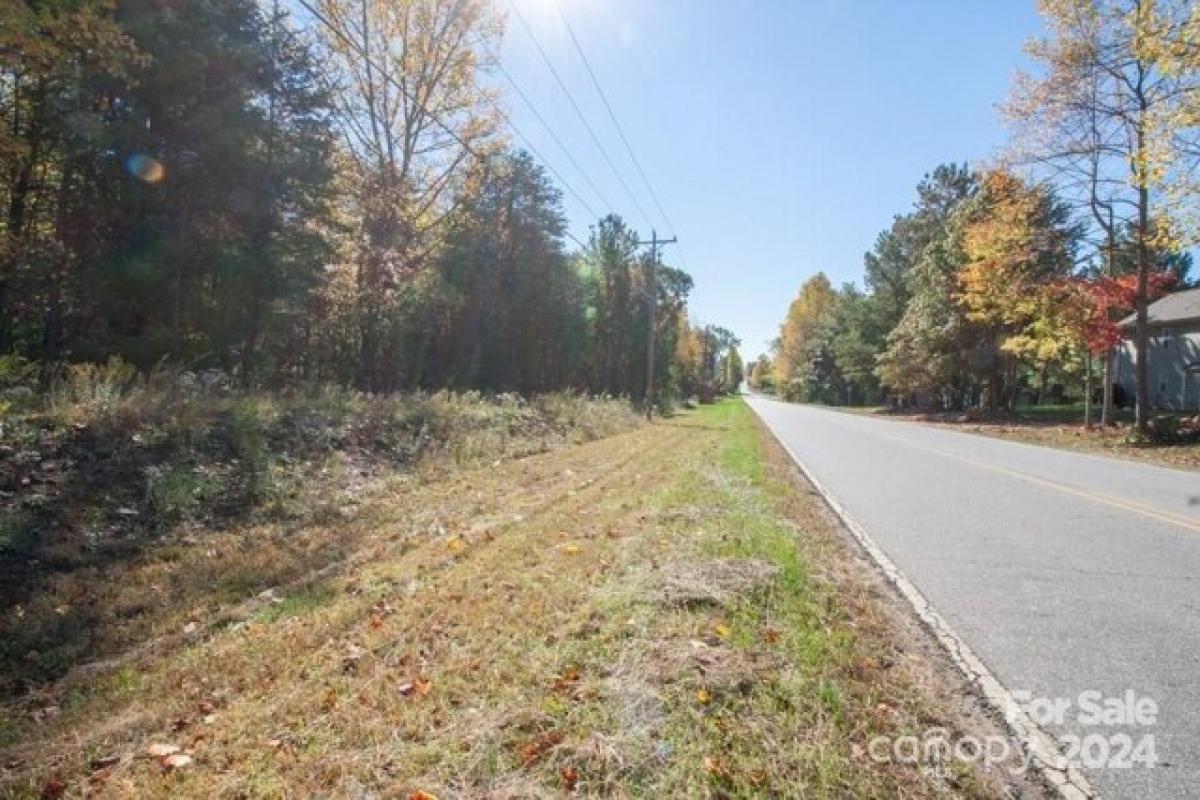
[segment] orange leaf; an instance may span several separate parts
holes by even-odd
[[[413,680],[402,683],[397,687],[397,691],[403,696],[424,697],[430,693],[432,686],[432,682],[417,675]]]
[[[43,787],[41,795],[42,800],[55,800],[63,795],[67,788],[67,784],[61,780],[55,778],[48,781]]]
[[[553,731],[534,739],[521,746],[519,750],[522,766],[529,766],[541,758],[551,749],[562,741],[565,736],[561,733]]]
[[[557,692],[565,691],[578,682],[581,678],[581,674],[577,666],[568,666],[556,679],[553,686],[553,690]]]

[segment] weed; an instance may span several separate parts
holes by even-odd
[[[146,471],[146,495],[149,509],[158,519],[166,523],[196,519],[220,494],[225,487],[221,477],[205,467],[185,463],[150,467]]]

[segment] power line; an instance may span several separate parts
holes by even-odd
[[[663,219],[668,225],[673,236],[676,234],[675,226],[658,197],[631,145],[599,81],[597,76],[560,3],[554,2],[555,6],[573,44],[584,65],[592,84],[600,98],[619,136],[649,195]]]
[[[502,109],[497,103],[489,100],[496,112],[523,142],[526,148],[574,196],[593,218],[600,218],[587,202],[565,179],[561,174],[536,148],[529,139]],[[567,231],[566,235],[582,247],[585,246]]]
[[[296,2],[355,53],[366,63],[378,71],[382,77],[411,102],[413,98],[406,88],[387,71],[371,58],[368,53],[339,29],[324,15],[312,6],[308,0],[296,0]],[[543,164],[584,207],[594,217],[598,216],[586,201],[536,149],[528,139],[490,96],[484,95],[488,101],[509,126],[526,144],[531,153]],[[448,135],[466,151],[483,164],[486,171],[491,171],[490,163],[491,155],[478,152],[455,131],[435,114],[427,112],[431,121]],[[563,234],[582,248],[587,247],[564,227]]]
[[[557,134],[554,129],[536,107],[509,72],[503,67],[498,58],[492,55],[496,68],[545,129],[552,139],[592,190],[605,208],[612,209],[613,205],[607,200],[604,194],[591,178],[589,174],[579,163]]]
[[[650,225],[649,217],[624,179],[603,144],[583,113],[580,107],[521,12],[513,0],[509,0],[509,6],[532,42],[560,88],[566,96],[575,113],[585,128],[606,163],[646,223]]]

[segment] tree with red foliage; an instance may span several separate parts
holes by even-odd
[[[1081,326],[1080,333],[1088,353],[1102,359],[1111,359],[1113,351],[1125,337],[1119,321],[1135,310],[1138,296],[1138,275],[1135,273],[1113,277],[1104,275],[1078,279],[1076,286],[1085,305],[1085,312],[1080,320]],[[1148,302],[1153,302],[1168,293],[1178,280],[1177,274],[1169,270],[1152,272],[1147,279]],[[1109,424],[1111,411],[1108,406],[1112,393],[1105,391],[1105,408],[1102,412],[1102,424]]]

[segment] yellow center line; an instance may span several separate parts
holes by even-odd
[[[1160,509],[1118,496],[1094,490],[1085,489],[1005,467],[1000,466],[962,455],[914,443],[891,435],[881,434],[881,436],[916,449],[959,461],[976,467],[1056,490],[1071,495],[1158,520],[1187,530],[1194,533],[1200,533],[1200,519]]]

